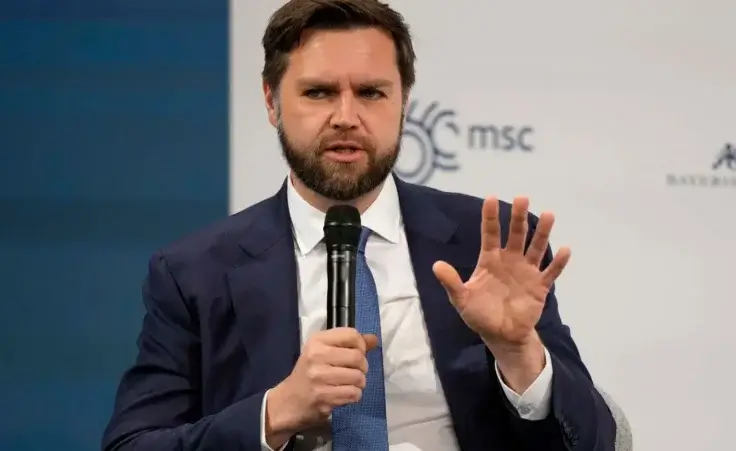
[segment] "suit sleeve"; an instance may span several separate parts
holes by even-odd
[[[534,450],[541,449],[552,451],[615,451],[616,425],[612,414],[605,401],[595,387],[589,372],[584,364],[568,327],[564,325],[559,314],[558,303],[553,286],[548,295],[542,315],[537,325],[537,330],[550,355],[553,371],[551,390],[551,413],[542,421],[529,421],[522,418],[515,407],[507,401],[507,407],[511,417],[511,424],[522,449]],[[552,261],[553,255],[549,246],[542,264],[543,269]],[[530,237],[533,232],[536,221],[530,221]]]
[[[264,393],[259,393],[238,402],[215,414],[202,416],[201,355],[196,313],[187,304],[162,254],[157,252],[149,261],[149,271],[143,285],[145,314],[138,340],[138,355],[135,363],[123,376],[118,388],[112,416],[103,436],[101,448],[105,451],[137,451],[234,449],[260,451],[260,415]]]

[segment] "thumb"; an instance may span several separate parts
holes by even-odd
[[[366,352],[371,350],[377,347],[379,341],[377,336],[373,334],[363,334],[363,338],[365,342],[366,348]]]
[[[463,305],[459,305],[464,298],[466,288],[457,271],[449,264],[443,261],[436,261],[432,268],[436,277],[446,290],[451,302],[455,305],[456,308],[462,309]]]

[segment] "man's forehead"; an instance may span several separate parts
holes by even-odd
[[[340,84],[369,85],[377,87],[386,87],[399,83],[399,75],[394,44],[389,36],[377,29],[359,29],[355,30],[338,30],[316,31],[289,55],[289,69],[298,84]]]
[[[295,77],[296,84],[303,87],[317,86],[330,87],[338,87],[348,85],[355,87],[388,88],[392,87],[398,83],[398,80],[381,76],[374,73],[351,73],[335,71],[327,71],[318,74],[308,75],[303,74]]]

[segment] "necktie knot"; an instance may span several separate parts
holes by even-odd
[[[371,229],[370,229],[366,227],[362,227],[359,243],[358,250],[359,253],[365,253],[365,249],[367,241],[371,233]]]

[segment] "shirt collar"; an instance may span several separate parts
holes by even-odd
[[[373,203],[361,216],[361,224],[370,229],[381,238],[392,243],[399,243],[400,229],[402,225],[400,207],[396,185],[391,174],[385,181],[377,198]],[[324,235],[323,229],[325,214],[308,203],[295,191],[290,176],[287,182],[287,201],[295,239],[301,255],[305,255],[312,251],[322,240]]]

